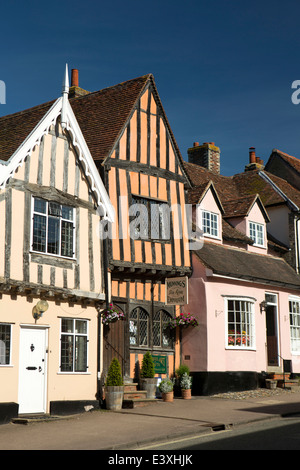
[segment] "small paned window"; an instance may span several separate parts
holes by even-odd
[[[88,367],[87,362],[88,329],[88,321],[86,320],[67,318],[63,318],[61,321],[61,364],[60,368],[62,372],[87,372]]]
[[[170,209],[168,203],[161,203],[155,200],[133,196],[132,199],[132,205],[130,209],[130,234],[133,239],[166,240],[170,240]]]
[[[145,347],[149,346],[149,315],[146,310],[140,307],[136,307],[131,313],[129,319],[129,330],[130,346],[136,346]]]
[[[74,214],[74,209],[71,207],[48,201],[38,198],[34,198],[33,205],[32,241],[32,250],[37,252],[56,255],[70,258],[74,258],[74,233],[75,229]]]
[[[0,366],[3,365],[9,365],[11,361],[11,326],[10,324],[6,324],[0,323]]]
[[[235,300],[231,299],[227,299],[227,347],[238,349],[250,348],[254,348],[254,305],[253,301],[239,299]]]
[[[219,235],[218,222],[218,215],[214,213],[207,211],[202,210],[202,228],[204,235],[209,235],[213,237],[218,237]]]
[[[290,327],[291,349],[292,352],[300,353],[300,298],[299,300],[295,299],[289,301],[289,305]]]
[[[252,222],[249,222],[250,237],[254,242],[254,244],[260,246],[264,246],[264,228],[263,224],[256,223]]]
[[[166,349],[172,348],[173,344],[173,340],[170,327],[169,329],[169,323],[172,317],[168,313],[163,310],[161,310],[154,313],[153,320],[153,347],[168,348]]]

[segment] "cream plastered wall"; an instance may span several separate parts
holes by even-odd
[[[10,245],[10,253],[6,260],[10,265],[9,277],[14,280],[23,281],[23,252],[29,251],[28,268],[29,282],[38,284],[38,269],[42,270],[42,284],[50,285],[51,271],[55,270],[55,287],[73,289],[97,294],[104,293],[102,284],[101,265],[101,242],[99,236],[99,218],[89,191],[89,186],[75,152],[67,138],[62,135],[61,126],[51,129],[50,133],[44,136],[40,144],[35,147],[30,155],[17,170],[7,188],[0,192],[0,276],[4,276],[5,258],[5,242]],[[31,233],[31,208],[25,207],[32,204],[31,197],[27,198],[25,184],[35,196],[47,199],[47,195],[43,196],[44,192],[39,193],[39,187],[44,191],[48,188],[60,191],[56,194],[66,195],[69,199],[64,203],[72,207],[72,200],[69,196],[74,196],[74,201],[75,243],[75,254],[73,260],[67,259],[67,264],[53,267],[53,260],[64,260],[62,258],[45,254],[41,254],[38,262],[32,258],[33,252],[24,245],[24,237],[28,229]],[[8,238],[6,215],[8,202],[4,201],[7,193],[11,198],[11,244]],[[76,272],[75,266],[79,266]]]
[[[10,295],[2,295],[0,302],[0,322],[12,324],[12,335],[11,364],[6,366],[0,366],[0,402],[18,402],[19,369],[18,365],[19,361],[20,325],[44,326],[48,331],[47,378],[47,411],[49,411],[49,402],[57,400],[95,400],[97,389],[97,314],[96,308],[89,306],[85,308],[80,305],[71,306],[67,303],[58,303],[48,301],[49,308],[36,323],[32,315],[32,309],[39,299],[28,300],[25,296],[18,296],[13,300]],[[83,319],[88,321],[88,373],[66,373],[60,372],[60,325],[62,317],[67,318]]]

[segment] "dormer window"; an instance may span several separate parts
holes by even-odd
[[[254,241],[254,245],[259,246],[264,246],[264,225],[262,224],[257,223],[253,222],[249,222],[250,238]]]
[[[218,214],[208,211],[203,210],[202,213],[202,228],[204,235],[206,235],[217,238],[219,237],[218,215]]]
[[[74,219],[74,208],[54,202],[35,197],[33,200],[33,212],[32,235],[32,250],[36,252],[70,258],[74,258],[74,230],[75,226]]]

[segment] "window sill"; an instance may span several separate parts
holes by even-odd
[[[40,264],[53,265],[60,267],[62,267],[72,269],[74,264],[77,260],[74,258],[63,257],[56,255],[48,254],[32,251],[30,251],[31,258],[31,262]]]
[[[91,375],[91,372],[63,372],[59,371],[58,373],[57,371],[57,375]]]

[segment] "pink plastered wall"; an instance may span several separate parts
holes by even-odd
[[[192,372],[201,371],[254,371],[259,372],[268,370],[267,360],[266,337],[266,321],[265,312],[261,312],[260,304],[265,298],[266,292],[276,294],[278,301],[278,337],[279,355],[285,359],[292,359],[294,373],[300,372],[300,356],[292,355],[290,349],[289,302],[290,291],[282,289],[275,289],[269,286],[218,277],[212,277],[210,272],[203,265],[197,256],[193,254],[193,274],[189,283],[189,303],[183,310],[196,316],[199,322],[199,326],[195,328],[189,328],[182,331],[182,362],[188,365]],[[247,297],[254,299],[255,321],[255,347],[251,349],[233,349],[227,348],[226,335],[227,318],[226,313],[226,298],[231,296]]]

